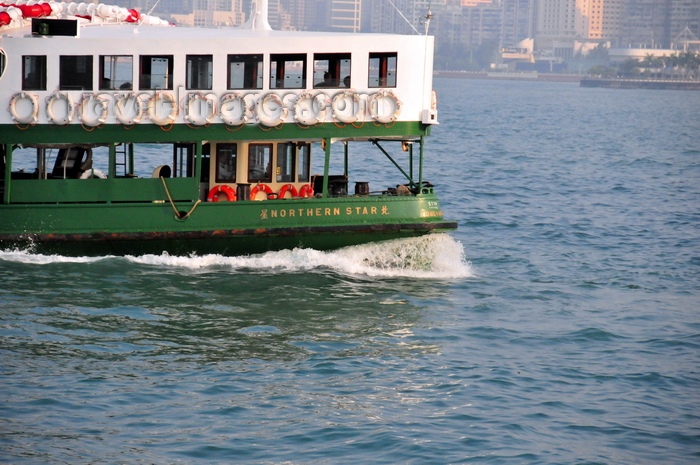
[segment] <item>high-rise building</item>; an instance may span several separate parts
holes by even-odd
[[[696,0],[537,0],[536,7],[537,26],[535,30],[536,48],[547,49],[571,41],[608,42],[614,47],[660,49],[678,46],[674,42],[684,30],[696,36],[700,35],[700,1]]]
[[[619,30],[617,36],[612,30],[610,36],[614,45],[622,47],[643,48],[667,48],[670,43],[670,24],[671,0],[626,0]]]
[[[365,0],[366,7],[363,13],[363,26],[362,30],[366,32],[414,34],[421,31],[421,17],[427,13],[428,7],[430,2],[425,0],[394,0],[390,2],[386,0]]]
[[[242,11],[241,4],[241,0],[189,0],[190,10],[184,13],[178,13],[179,7],[174,11],[168,11],[173,19],[180,24],[203,27],[237,26],[243,23],[245,17]],[[166,3],[169,8],[176,7],[178,3],[185,3],[181,0]]]
[[[577,30],[576,26],[580,24],[580,20],[577,16],[577,0],[539,0],[537,13],[535,33],[535,46],[539,49],[547,49],[551,48],[555,42],[560,41],[574,40],[581,35]]]
[[[281,16],[280,29],[287,30],[319,30],[318,23],[315,19],[317,10],[316,5],[320,5],[319,8],[324,4],[323,0],[278,0],[279,15]]]
[[[603,35],[603,23],[605,0],[579,0],[577,3],[577,10],[575,30],[580,38],[589,39],[601,39]]]
[[[536,0],[500,0],[500,4],[502,8],[501,32],[500,47],[508,47],[513,46],[525,39],[532,38],[534,34],[534,14],[535,10],[534,5]]]
[[[600,37],[594,36],[593,38],[612,43],[616,42],[616,39],[620,34],[622,27],[626,9],[626,4],[627,0],[602,0],[600,7],[602,14],[602,27]]]
[[[457,58],[461,55],[468,62],[473,62],[475,55],[480,53],[479,48],[483,46],[489,50],[498,51],[503,30],[502,23],[502,7],[499,3],[491,2],[482,2],[477,5],[468,7],[462,6],[460,0],[448,0],[442,5],[433,6],[432,10],[434,14],[430,29],[436,38],[437,56]],[[462,55],[468,55],[467,59]],[[451,66],[443,63],[442,65]]]
[[[700,1],[696,0],[675,0],[671,3],[670,24],[670,37],[672,42],[687,36],[687,40],[691,40],[694,36],[694,42],[696,42],[700,36]],[[700,44],[692,44],[694,49],[697,49]],[[681,44],[672,43],[675,45],[681,46]]]
[[[348,32],[359,32],[361,27],[361,0],[330,0],[329,19],[329,27],[333,30]]]

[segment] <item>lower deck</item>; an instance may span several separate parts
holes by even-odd
[[[298,247],[326,249],[455,229],[457,224],[445,221],[431,183],[422,181],[422,165],[414,160],[413,145],[422,145],[422,139],[368,141],[374,155],[350,154],[349,141],[335,142],[327,139],[319,141],[214,141],[161,144],[118,144],[87,146],[34,147],[17,150],[6,145],[4,155],[0,234],[0,246],[32,247],[37,251],[69,254],[190,253],[213,252],[225,254],[243,254]],[[377,174],[378,168],[388,168],[396,182],[379,184],[387,174]],[[318,169],[312,165],[312,153],[321,152]]]

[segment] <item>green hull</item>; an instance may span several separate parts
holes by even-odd
[[[0,208],[0,249],[19,248],[41,253],[58,253],[66,255],[142,254],[167,252],[174,255],[212,253],[227,255],[241,255],[301,247],[329,250],[351,245],[417,236],[457,229],[456,222],[444,221],[437,197],[429,187],[409,195],[374,194],[330,196],[330,192],[317,192],[317,197],[259,201],[205,202],[200,189],[202,181],[199,175],[164,179],[115,176],[113,166],[107,179],[30,179],[6,172]],[[286,124],[276,128],[247,125],[237,128],[215,125],[198,128],[180,125],[164,128],[153,125],[138,125],[132,128],[109,124],[89,131],[79,126],[3,127],[0,136],[2,143],[51,147],[142,142],[171,144],[182,141],[250,141],[323,140],[330,151],[331,137],[365,140],[373,140],[382,136],[422,143],[422,138],[429,133],[429,127],[416,122],[398,122],[392,125],[368,123],[353,125],[326,124],[310,127]],[[110,154],[110,166],[114,163],[114,154]]]
[[[169,202],[148,203],[1,205],[0,246],[5,249],[14,247],[27,248],[40,253],[59,253],[67,255],[137,254],[166,252],[179,255],[193,253],[218,253],[226,255],[238,255],[301,247],[328,250],[350,245],[414,236],[457,229],[456,223],[443,221],[436,196],[431,193],[415,196],[373,196],[333,198],[203,203],[177,203],[178,216]],[[181,219],[187,212],[191,214],[185,219]]]

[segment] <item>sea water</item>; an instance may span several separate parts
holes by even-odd
[[[328,252],[301,249],[244,257],[198,256],[66,257],[11,250],[0,251],[0,462],[22,464],[401,463],[576,464],[694,464],[700,462],[700,92],[587,89],[568,83],[437,80],[440,124],[428,140],[425,178],[437,186],[445,217],[459,222],[459,230],[450,234]],[[366,165],[358,180],[391,184],[395,179],[375,179],[374,159],[359,152],[352,161]]]

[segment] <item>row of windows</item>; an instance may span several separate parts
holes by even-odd
[[[273,161],[273,143],[254,143],[248,144],[248,161],[247,165],[248,171],[247,176],[237,175],[238,155],[238,143],[218,143],[216,147],[216,158],[215,179],[216,183],[259,182],[265,183],[278,182],[308,182],[310,178],[310,143],[277,143],[276,164],[273,177],[272,165]]]
[[[307,54],[271,54],[269,65],[269,89],[305,89],[307,85]],[[314,88],[327,87],[351,87],[351,53],[314,54],[312,80]],[[145,55],[136,57],[139,69],[136,87],[140,90],[173,90],[174,55]],[[263,55],[259,54],[227,55],[227,90],[247,89],[263,89]],[[133,79],[134,57],[126,55],[102,55],[98,57],[99,90],[129,90],[134,88]],[[93,90],[93,75],[94,57],[89,55],[59,56],[59,90]],[[396,87],[397,53],[369,53],[368,87]],[[213,55],[186,55],[185,85],[188,90],[212,90],[213,70]],[[47,57],[42,55],[23,56],[22,67],[22,90],[47,90]]]

